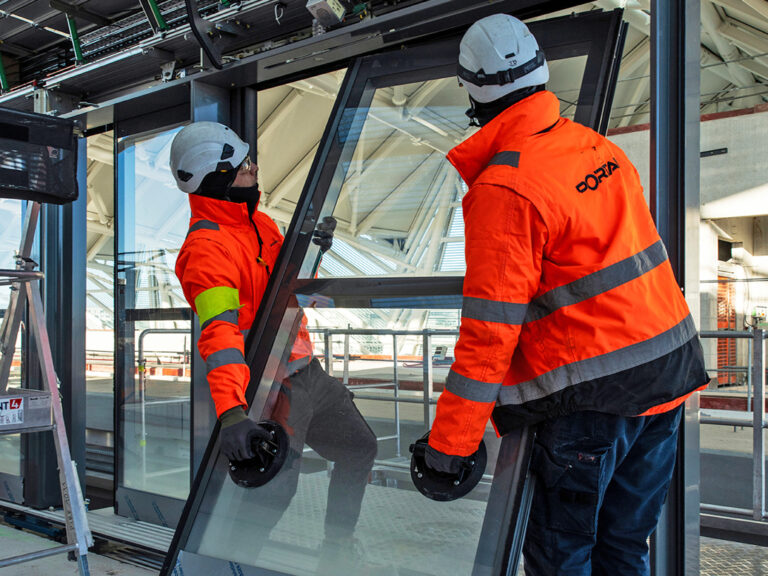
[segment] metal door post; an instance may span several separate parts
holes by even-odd
[[[671,264],[695,320],[699,317],[698,293],[699,175],[700,124],[699,112],[700,90],[700,0],[651,0],[651,176],[650,205],[659,233],[666,246]],[[700,483],[698,398],[695,394],[687,401],[680,424],[676,466],[662,515],[652,541],[651,569],[655,576],[699,575],[699,529]]]
[[[394,393],[396,437],[396,454],[399,458],[401,455],[401,448],[400,444],[401,432],[400,411],[399,402],[399,385],[398,362],[398,349],[397,334],[393,334],[393,383]]]
[[[764,331],[756,326],[753,330],[752,353],[752,360],[753,402],[752,406],[753,412],[753,518],[758,521],[762,521],[765,508],[765,452],[763,428],[765,409],[765,401],[764,396],[765,386],[764,355]]]
[[[431,401],[433,393],[433,370],[431,354],[431,336],[428,330],[423,330],[423,386],[424,394],[423,405],[425,430],[431,429],[432,417],[432,412]]]

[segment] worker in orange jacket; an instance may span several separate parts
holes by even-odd
[[[471,26],[461,41],[458,74],[473,107],[467,112],[482,128],[447,155],[470,189],[462,200],[466,243],[466,270],[461,326],[453,363],[438,405],[425,456],[427,466],[441,472],[456,473],[477,449],[490,417],[500,436],[516,427],[539,424],[532,463],[537,483],[524,551],[527,575],[649,574],[647,539],[655,528],[674,468],[677,430],[684,400],[708,383],[696,328],[645,202],[638,173],[621,149],[599,134],[560,116],[558,98],[543,88],[549,77],[546,59],[524,23],[500,13],[480,20]]]
[[[256,166],[248,156],[249,147],[230,128],[214,122],[197,122],[183,128],[175,137],[171,149],[171,170],[179,188],[190,195],[191,217],[189,231],[177,259],[176,272],[187,300],[199,319],[201,330],[198,347],[207,369],[207,377],[221,427],[219,438],[221,452],[231,461],[253,458],[251,443],[254,438],[269,438],[269,433],[248,416],[245,392],[251,374],[244,358],[244,337],[252,325],[284,239],[275,223],[258,209],[259,197]],[[263,488],[253,492],[253,529],[259,533],[238,534],[236,530],[222,541],[234,545],[246,538],[250,549],[256,553],[296,492],[301,452],[305,442],[321,456],[335,463],[329,486],[324,541],[321,552],[321,572],[337,573],[340,567],[349,568],[349,557],[355,545],[352,536],[359,515],[362,499],[377,448],[376,438],[353,402],[351,392],[341,383],[324,372],[313,353],[305,318],[303,318],[285,370],[287,375],[271,418],[280,421],[291,437],[291,453],[281,473]],[[313,241],[326,252],[332,243],[332,230],[325,228],[316,230]]]

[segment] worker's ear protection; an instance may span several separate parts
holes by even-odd
[[[259,426],[269,431],[272,437],[269,441],[254,437],[251,447],[255,457],[246,460],[229,462],[229,474],[232,480],[239,486],[246,488],[260,487],[268,482],[278,474],[286,460],[290,448],[289,438],[283,427],[276,422],[267,420],[259,422]]]
[[[487,462],[487,454],[485,443],[481,440],[478,450],[470,457],[466,466],[457,474],[442,473],[428,468],[425,463],[425,452],[428,445],[429,432],[428,432],[409,447],[412,454],[410,466],[411,478],[418,491],[431,500],[440,501],[452,501],[467,495],[479,482],[484,474]]]

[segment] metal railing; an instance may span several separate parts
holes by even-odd
[[[140,416],[141,434],[140,444],[142,459],[142,481],[146,482],[147,478],[169,474],[183,470],[187,470],[187,468],[162,470],[151,473],[147,473],[147,443],[146,410],[147,406],[152,406],[166,404],[190,403],[190,397],[149,401],[146,400],[146,361],[144,353],[144,340],[148,335],[165,334],[177,334],[190,335],[189,329],[156,329],[150,328],[142,331],[138,338],[138,361],[139,383]]]
[[[701,510],[747,516],[760,521],[766,518],[765,501],[765,448],[763,431],[768,425],[765,421],[765,331],[759,328],[755,328],[748,332],[718,331],[704,331],[700,333],[700,338],[729,338],[749,340],[750,348],[748,374],[747,411],[745,419],[735,416],[722,417],[718,416],[700,416],[700,424],[752,427],[753,431],[752,502],[752,509],[723,506],[701,503]],[[751,400],[752,419],[747,416],[750,409]],[[710,371],[722,372],[724,370],[714,368]]]
[[[401,456],[401,424],[400,403],[422,404],[423,408],[423,418],[425,430],[430,430],[433,418],[432,407],[438,402],[433,398],[434,386],[433,378],[434,372],[432,349],[432,337],[437,336],[447,336],[458,337],[459,330],[432,330],[426,329],[418,331],[410,330],[366,329],[334,329],[320,328],[309,329],[309,333],[323,334],[325,371],[333,376],[333,336],[344,336],[343,370],[342,381],[350,390],[385,388],[392,388],[394,396],[390,397],[367,394],[355,394],[355,399],[394,403],[395,435],[377,437],[377,441],[396,440],[396,456]],[[349,385],[350,343],[350,336],[391,336],[393,353],[391,361],[393,365],[393,380],[368,384]],[[408,398],[400,395],[400,377],[398,369],[398,337],[414,337],[422,337],[422,398]]]

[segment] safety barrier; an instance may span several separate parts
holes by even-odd
[[[396,440],[396,455],[401,457],[401,424],[400,403],[413,403],[422,405],[425,431],[432,427],[432,406],[438,402],[433,398],[434,392],[432,342],[433,337],[440,336],[458,337],[459,330],[431,330],[427,329],[418,331],[410,330],[372,329],[335,329],[320,328],[308,330],[311,333],[322,334],[324,345],[324,360],[326,372],[333,376],[333,336],[344,336],[343,373],[341,380],[351,390],[382,388],[392,388],[393,394],[392,398],[373,395],[355,394],[356,399],[394,403],[395,435],[377,437],[377,441]],[[392,360],[393,368],[393,380],[389,381],[349,386],[350,336],[391,336],[393,352],[391,358],[378,354],[376,359]],[[400,381],[398,364],[402,359],[398,355],[398,337],[420,337],[422,341],[422,399],[400,396]],[[408,359],[415,359],[410,355]]]
[[[754,328],[748,332],[722,331],[706,331],[699,333],[702,339],[720,338],[747,339],[750,347],[749,364],[746,369],[747,377],[747,412],[729,411],[720,410],[721,414],[713,413],[716,411],[703,411],[700,416],[700,423],[716,425],[753,428],[752,481],[752,508],[750,509],[701,503],[701,510],[705,511],[745,516],[750,516],[755,520],[761,521],[766,518],[765,501],[765,448],[763,431],[768,425],[765,420],[765,331],[759,328]],[[708,371],[725,372],[724,368],[713,368]],[[744,370],[736,366],[733,370]],[[749,416],[750,407],[753,415]]]
[[[148,478],[160,475],[177,473],[180,469],[174,468],[151,473],[147,473],[147,445],[146,410],[147,406],[151,406],[165,404],[174,404],[185,403],[189,404],[190,397],[173,399],[148,401],[146,399],[146,381],[147,365],[144,352],[144,341],[147,336],[161,334],[178,334],[189,335],[189,329],[156,329],[150,328],[142,331],[139,336],[138,341],[138,363],[139,385],[140,414],[141,436],[140,443],[142,459],[142,478],[145,483]],[[186,365],[182,369],[182,375],[186,370]]]

